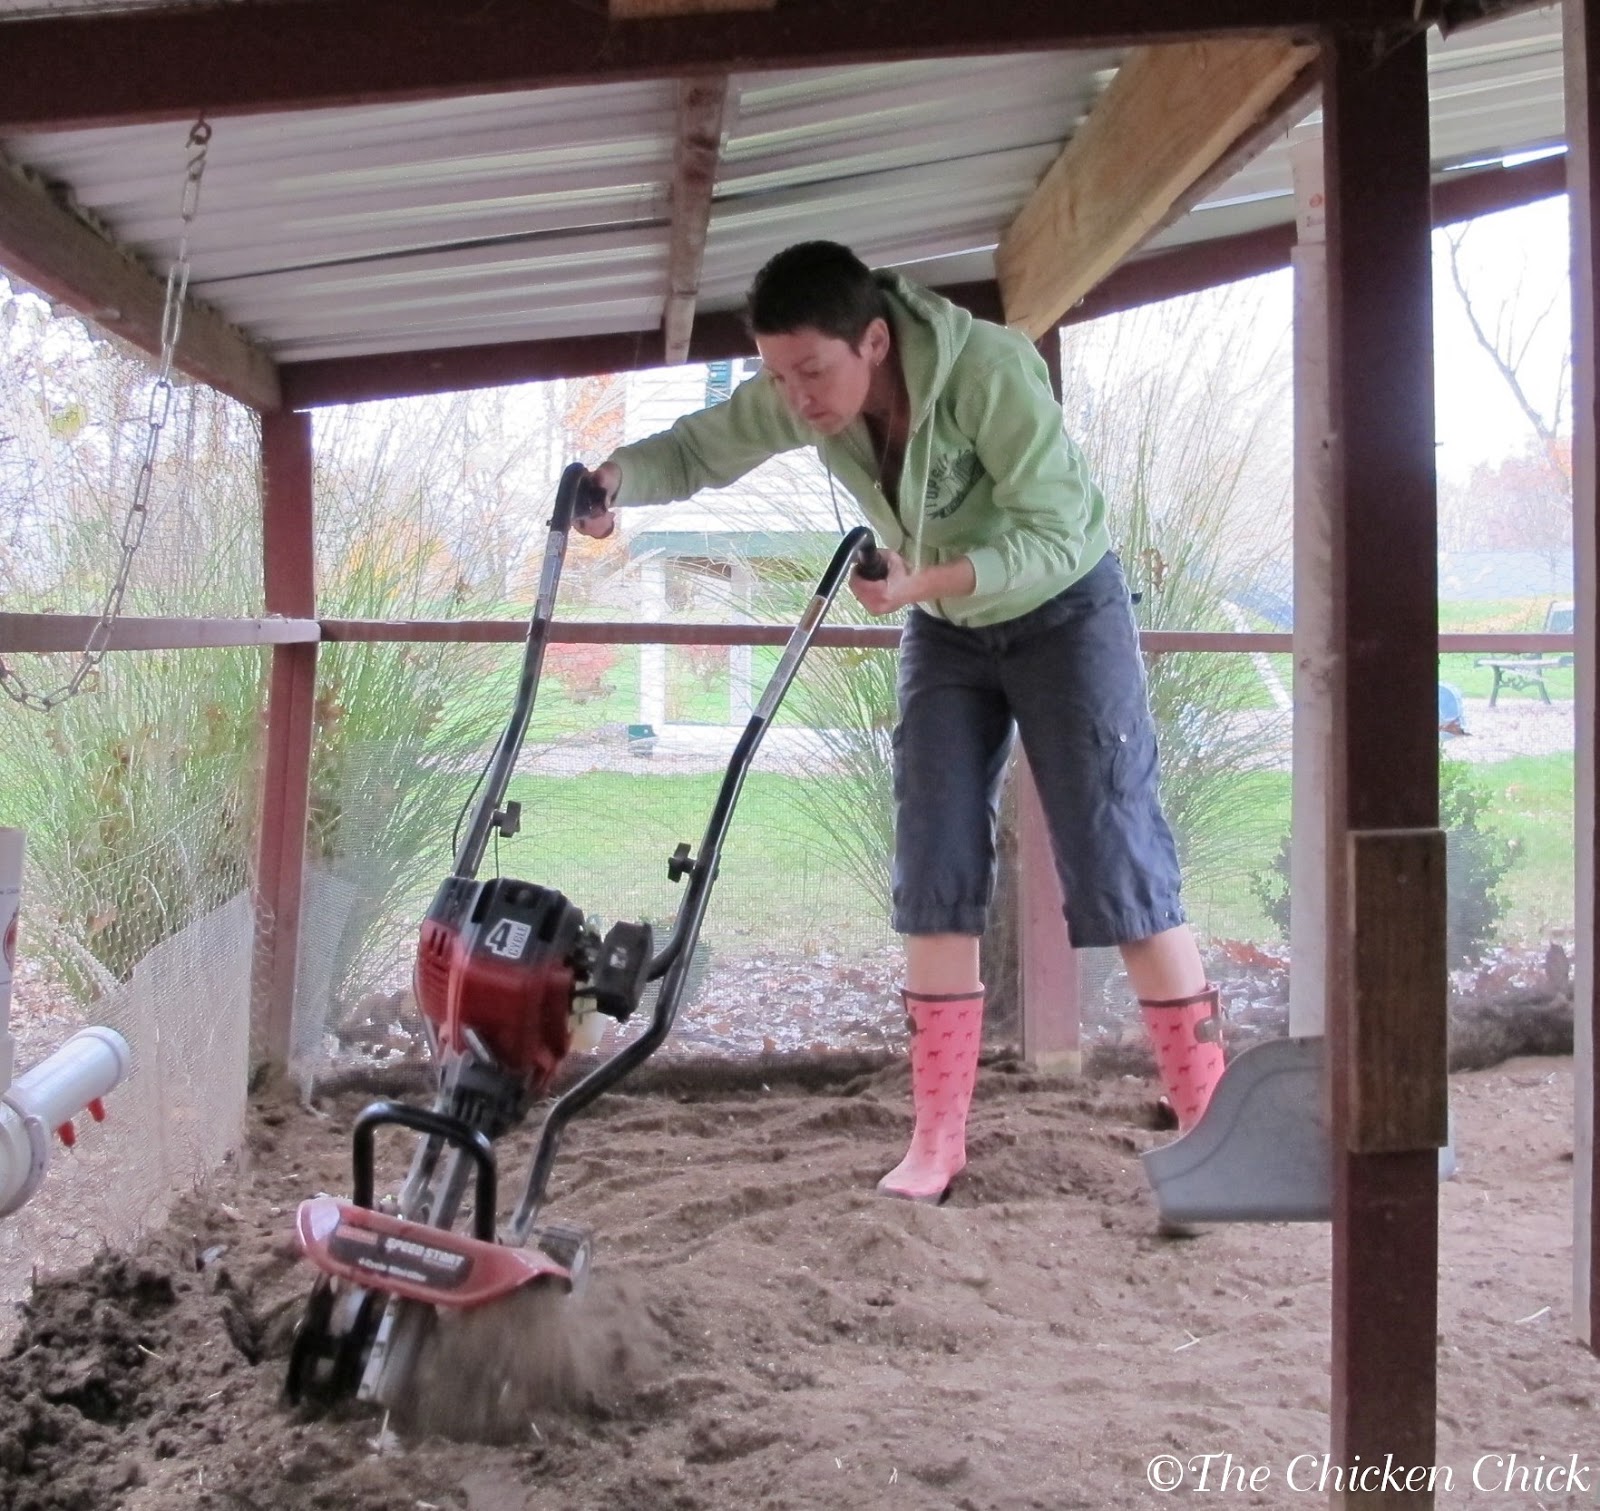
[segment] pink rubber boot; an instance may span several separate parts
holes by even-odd
[[[911,1032],[910,1053],[915,1126],[908,1152],[903,1160],[877,1184],[880,1193],[909,1200],[938,1203],[947,1197],[952,1182],[966,1164],[965,1129],[976,1077],[984,1002],[982,990],[974,994],[936,995],[903,992]]]
[[[1200,1120],[1223,1073],[1225,1061],[1221,1040],[1222,1015],[1218,988],[1210,986],[1196,996],[1162,1001],[1140,1000],[1144,1022],[1151,1039],[1159,1077],[1181,1134],[1186,1133]]]

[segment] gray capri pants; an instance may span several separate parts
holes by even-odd
[[[997,817],[1012,740],[1020,734],[1046,815],[1064,895],[1069,937],[1075,947],[1107,946],[1144,939],[1183,922],[1176,846],[1159,804],[1157,748],[1127,584],[1116,556],[1108,552],[1083,578],[1038,608],[1009,622],[981,628],[962,628],[917,609],[909,615],[901,643],[898,688],[900,719],[894,734],[895,847],[892,926],[901,934],[983,934],[995,879]]]

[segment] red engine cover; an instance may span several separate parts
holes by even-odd
[[[504,1068],[526,1079],[535,1096],[544,1089],[569,1048],[574,979],[572,969],[548,954],[525,962],[494,957],[481,949],[473,950],[460,929],[430,917],[423,923],[415,975],[415,989],[420,1009],[434,1025],[442,1047],[465,1050],[465,1032],[472,1029]]]

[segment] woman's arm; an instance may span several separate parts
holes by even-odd
[[[875,581],[853,574],[850,580],[851,591],[871,614],[887,614],[916,603],[969,596],[975,589],[976,576],[971,560],[965,556],[912,571],[897,552],[879,551],[888,568],[888,576]]]
[[[687,499],[704,488],[726,486],[775,455],[812,443],[815,438],[794,420],[768,378],[762,373],[737,387],[729,400],[683,417],[659,434],[617,449],[606,464],[619,469],[613,500],[618,507]]]

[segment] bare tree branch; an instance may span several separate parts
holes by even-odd
[[[1557,429],[1567,379],[1565,363],[1558,381],[1556,413],[1547,418],[1528,393],[1521,376],[1535,335],[1556,302],[1552,299],[1534,320],[1519,344],[1516,337],[1517,323],[1516,297],[1501,301],[1495,312],[1493,335],[1487,329],[1462,267],[1461,250],[1472,228],[1471,222],[1445,232],[1451,279],[1476,340],[1504,380],[1518,406],[1539,439],[1553,469],[1570,482],[1570,462],[1559,441]]]

